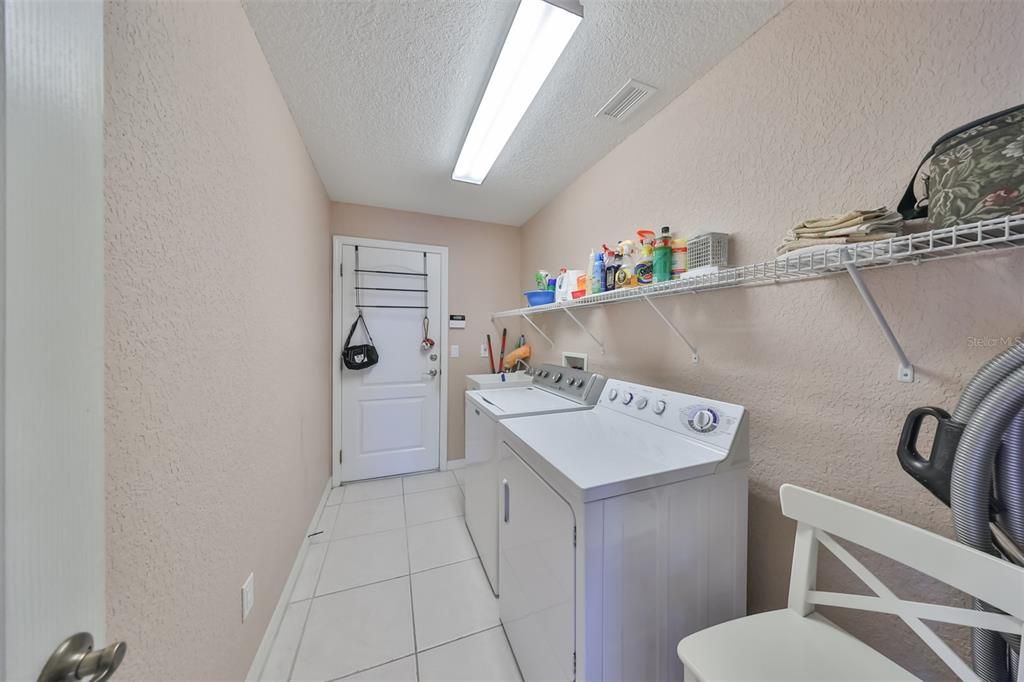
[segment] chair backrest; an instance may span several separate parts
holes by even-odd
[[[900,617],[943,661],[961,679],[978,679],[972,669],[924,623],[922,619],[1020,635],[1024,634],[1024,568],[909,524],[831,497],[786,483],[780,490],[783,513],[798,522],[789,595],[789,607],[803,615],[811,614],[816,604],[891,614]],[[1006,613],[994,613],[900,599],[860,562],[835,540],[832,535],[848,540],[930,576],[997,608]],[[878,596],[871,596],[819,591],[815,589],[818,548],[824,545]],[[1024,680],[1024,666],[1019,666],[1018,680]]]

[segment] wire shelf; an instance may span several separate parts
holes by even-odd
[[[697,274],[681,279],[590,295],[570,301],[496,312],[492,314],[493,318],[528,316],[557,310],[625,302],[679,294],[691,294],[727,288],[765,285],[820,278],[849,272],[849,267],[861,270],[994,252],[1024,246],[1024,213],[1011,216],[901,236],[879,241],[831,247],[787,255],[769,261],[723,269],[716,272]]]

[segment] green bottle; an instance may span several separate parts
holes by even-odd
[[[653,266],[655,282],[663,282],[671,280],[672,262],[672,237],[670,233],[670,227],[664,225],[661,229],[661,234],[656,243],[654,250]]]

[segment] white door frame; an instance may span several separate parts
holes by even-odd
[[[443,471],[447,469],[448,413],[448,247],[435,245],[351,237],[335,235],[332,239],[333,254],[332,259],[332,408],[331,412],[332,428],[332,487],[341,485],[340,459],[342,444],[341,421],[342,377],[340,358],[346,332],[342,327],[338,306],[343,294],[341,271],[342,248],[346,245],[416,251],[438,254],[441,260],[440,290],[440,332],[437,345],[440,362],[439,431],[438,468]]]

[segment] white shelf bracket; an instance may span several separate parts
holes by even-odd
[[[521,313],[522,318],[542,337],[547,341],[552,348],[556,345],[553,342],[525,313]]]
[[[691,361],[695,364],[699,363],[699,355],[696,348],[674,324],[670,321],[646,294],[641,297],[649,304],[652,309],[658,316],[669,328],[689,349],[691,353]]]
[[[603,355],[605,352],[605,347],[578,319],[568,308],[562,308],[565,312],[581,330],[585,332],[600,348]]]
[[[915,376],[915,369],[903,349],[886,319],[863,280],[857,267],[852,263],[847,262],[845,267],[866,305],[880,327],[887,341],[894,351],[899,361],[897,376],[898,381],[908,383],[914,382]]]

